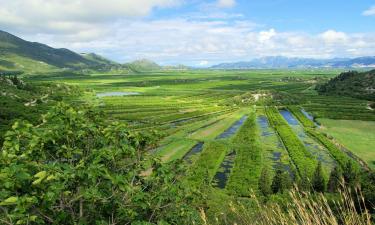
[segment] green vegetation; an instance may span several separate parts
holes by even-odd
[[[188,184],[196,188],[200,188],[204,185],[208,186],[211,182],[226,154],[228,150],[226,145],[220,141],[212,141],[214,142],[205,143],[204,148],[202,152],[198,157],[191,167],[189,168],[189,172],[187,180]]]
[[[372,207],[375,200],[375,177],[372,170],[360,170],[357,158],[351,158],[341,145],[358,154],[356,150],[331,133],[325,118],[356,119],[356,123],[372,124],[375,119],[374,112],[368,109],[368,101],[347,97],[319,95],[314,86],[336,75],[338,71],[324,70],[261,70],[239,71],[185,70],[153,70],[135,71],[114,66],[91,69],[71,71],[48,71],[30,76],[27,70],[22,80],[13,78],[14,73],[21,77],[21,72],[15,70],[3,78],[0,100],[2,105],[0,112],[3,126],[1,136],[8,130],[0,158],[0,175],[3,181],[0,185],[0,223],[39,224],[115,224],[205,224],[202,214],[206,216],[207,224],[249,224],[265,215],[261,212],[271,206],[280,206],[277,217],[268,211],[269,218],[283,218],[292,221],[289,217],[297,208],[291,209],[288,203],[294,202],[304,204],[308,201],[320,204],[322,200],[339,220],[338,207],[331,203],[341,198],[342,185],[353,188],[360,183],[366,207],[373,213]],[[362,147],[369,163],[375,159],[368,151],[374,144],[370,135],[367,142],[369,147]],[[324,126],[320,129],[302,113],[301,108],[313,115]],[[297,125],[290,124],[284,117],[286,108],[298,119]],[[239,209],[252,220],[246,223],[232,209]],[[87,59],[100,62],[106,60],[94,55],[83,55]],[[290,194],[299,194],[300,190],[305,192],[302,199],[293,199]],[[363,125],[362,137],[367,132],[373,129]],[[11,60],[5,59],[1,65],[12,66]],[[350,214],[355,218],[365,211],[358,208],[358,214]],[[349,140],[358,145],[358,138]],[[203,149],[192,149],[203,144]],[[303,218],[296,217],[302,225]],[[190,158],[183,157],[190,153]]]
[[[232,147],[235,151],[236,155],[233,168],[228,181],[226,188],[231,194],[235,194],[237,196],[250,196],[251,190],[258,191],[258,181],[261,174],[263,162],[262,157],[262,149],[259,143],[259,136],[257,127],[256,122],[256,115],[253,111],[248,118],[239,131],[233,139]]]
[[[109,218],[111,223],[155,222],[164,220],[173,223],[182,223],[194,221],[194,212],[186,198],[186,190],[179,183],[180,178],[178,174],[182,172],[180,165],[165,165],[153,160],[153,172],[148,176],[140,176],[151,160],[144,157],[147,146],[153,145],[155,140],[151,134],[128,131],[126,125],[118,123],[108,123],[98,114],[92,110],[82,108],[78,110],[64,104],[59,104],[44,115],[42,122],[35,125],[21,121],[15,123],[6,135],[0,159],[0,175],[2,181],[0,185],[0,220],[6,224],[43,224],[47,223],[58,224],[100,224],[107,223]]]
[[[319,119],[319,121],[323,126],[321,130],[322,131],[335,138],[339,144],[340,144],[351,151],[356,155],[365,161],[371,168],[375,168],[375,152],[371,146],[375,146],[375,135],[373,131],[375,130],[375,122],[371,121],[364,121],[342,120]]]
[[[287,123],[278,112],[277,108],[273,107],[266,108],[266,112],[271,124],[276,130],[280,136],[290,156],[300,175],[306,175],[310,177],[312,176],[314,170],[317,163],[311,154],[311,153],[306,150],[303,144],[294,133]]]
[[[328,95],[347,96],[373,101],[375,101],[375,89],[374,91],[375,83],[375,70],[365,72],[357,72],[353,71],[342,73],[338,76],[330,80],[327,83],[319,85],[316,88],[319,93]]]

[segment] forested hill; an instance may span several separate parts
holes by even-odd
[[[316,86],[317,91],[321,94],[338,95],[347,96],[373,101],[375,101],[375,69],[367,72],[357,72],[353,71],[341,73],[341,74],[324,84]]]
[[[86,55],[79,54],[67,49],[57,49],[40,43],[27,41],[11,34],[0,30],[0,69],[6,70],[41,71],[56,68],[83,68],[104,66],[112,62],[108,60],[98,60],[98,57],[93,58]]]

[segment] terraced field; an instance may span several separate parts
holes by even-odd
[[[375,120],[375,113],[367,108],[367,101],[331,96],[319,96],[314,90],[315,83],[321,79],[334,76],[337,71],[265,71],[205,71],[194,70],[190,71],[166,71],[143,74],[109,75],[104,74],[88,75],[77,77],[56,76],[52,80],[80,86],[86,90],[83,98],[90,101],[105,113],[110,119],[124,121],[134,130],[156,130],[161,137],[157,147],[150,150],[150,153],[159,156],[164,163],[178,160],[187,165],[186,179],[190,186],[197,188],[209,186],[218,192],[232,196],[249,197],[253,190],[259,195],[259,183],[262,169],[271,167],[271,174],[280,169],[289,174],[290,180],[297,180],[307,176],[311,178],[319,162],[322,163],[325,179],[336,165],[343,167],[350,161],[359,166],[364,167],[357,159],[350,156],[350,148],[347,152],[337,146],[337,142],[323,134],[317,121],[321,118],[367,120]],[[32,81],[37,82],[52,81],[50,78],[35,76]],[[368,162],[375,161],[371,158]]]

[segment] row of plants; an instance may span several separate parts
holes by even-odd
[[[300,139],[296,135],[291,128],[283,118],[276,107],[266,107],[265,111],[271,125],[273,126],[283,142],[285,147],[289,154],[300,175],[311,177],[316,167],[317,163],[313,156],[304,146]]]
[[[356,161],[350,158],[331,141],[327,136],[322,133],[319,132],[314,129],[314,123],[305,116],[301,111],[299,107],[293,106],[288,107],[288,108],[299,121],[303,126],[306,133],[312,137],[324,146],[325,146],[331,155],[335,160],[342,168],[347,165],[347,164],[350,160],[353,165],[354,165],[356,169],[359,169],[359,165],[356,162]]]
[[[236,157],[234,162],[234,166],[231,172],[226,188],[230,193],[239,196],[245,196],[247,197],[251,195],[251,190],[256,191],[258,190],[258,180],[260,176],[262,168],[263,161],[262,156],[262,149],[259,142],[259,135],[256,122],[256,115],[253,111],[249,116],[246,121],[232,140],[232,145],[236,153]]]
[[[310,129],[306,128],[305,131],[311,136],[325,146],[332,156],[341,167],[344,167],[349,161],[358,169],[360,168],[357,162],[354,160],[350,158],[333,143],[332,142],[329,138],[322,133],[320,133],[313,129]]]
[[[308,127],[312,128],[316,126],[315,125],[313,121],[309,119],[301,112],[301,108],[297,106],[288,106],[288,110],[298,119],[303,126],[307,128]]]
[[[221,162],[223,161],[228,150],[228,148],[224,141],[212,141],[210,142],[206,142],[202,151],[189,169],[186,179],[189,186],[193,187],[198,189],[204,185],[210,184],[212,180],[220,166]]]

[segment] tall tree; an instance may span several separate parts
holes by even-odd
[[[278,168],[276,171],[274,178],[273,177],[271,188],[273,193],[277,193],[281,192],[281,193],[288,189],[292,186],[292,181],[290,177],[289,173],[286,172],[281,169],[283,168]]]
[[[336,165],[331,172],[330,175],[329,179],[328,184],[327,190],[330,192],[335,192],[339,189],[340,185],[343,180],[343,175],[341,167],[338,165]]]
[[[259,188],[262,193],[265,196],[267,196],[273,193],[272,192],[271,186],[272,182],[270,175],[269,169],[266,167],[265,166],[262,170],[261,175],[259,179]]]
[[[312,182],[312,187],[314,191],[319,192],[324,192],[326,189],[326,185],[321,162],[319,162],[313,175]]]
[[[358,182],[358,173],[357,169],[354,165],[352,161],[353,160],[348,160],[348,161],[345,166],[343,170],[343,176],[346,183],[347,184],[352,187],[354,187]]]

